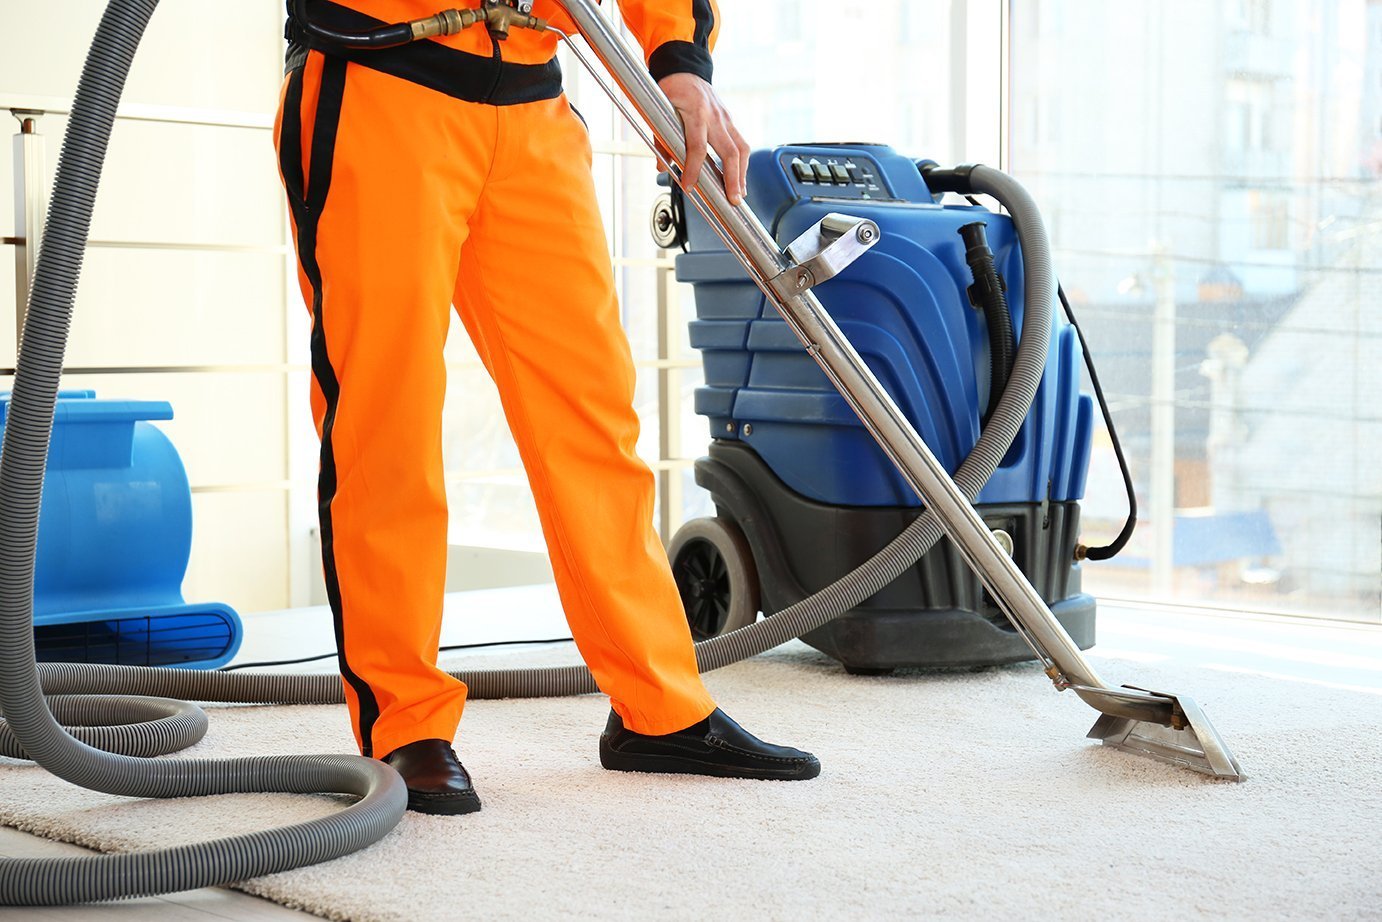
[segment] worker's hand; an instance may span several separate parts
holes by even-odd
[[[730,116],[709,83],[698,76],[688,73],[675,73],[660,79],[659,85],[681,118],[686,135],[687,157],[682,182],[682,188],[688,191],[697,184],[709,145],[721,158],[727,195],[732,204],[741,205],[746,188],[746,174],[750,148],[733,123]]]

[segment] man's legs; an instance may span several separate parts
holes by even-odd
[[[653,527],[653,475],[637,456],[638,419],[633,409],[634,371],[628,343],[620,325],[608,250],[591,176],[589,138],[564,97],[500,109],[495,165],[471,221],[471,236],[463,250],[454,303],[497,385],[533,490],[566,615],[581,653],[626,726],[644,734],[665,734],[701,722],[715,707],[697,672],[689,630],[663,548]]]
[[[453,100],[420,86],[315,53],[286,83],[277,139],[283,176],[293,214],[303,295],[312,313],[312,407],[322,443],[319,500],[324,566],[347,702],[361,753],[382,758],[403,745],[426,739],[452,740],[465,703],[465,686],[435,667],[444,590],[447,514],[441,451],[441,414],[445,383],[443,356],[455,270],[469,217],[493,153],[494,109]]]

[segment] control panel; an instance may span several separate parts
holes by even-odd
[[[815,153],[799,150],[784,152],[780,157],[780,164],[800,196],[807,197],[853,200],[896,200],[878,164],[870,157],[857,154],[833,154],[823,150]]]

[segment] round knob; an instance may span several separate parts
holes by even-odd
[[[670,194],[664,193],[655,200],[651,214],[650,229],[653,240],[660,248],[670,249],[680,246],[684,241],[683,233],[677,209]]]

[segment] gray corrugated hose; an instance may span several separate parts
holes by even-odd
[[[94,200],[118,101],[135,51],[157,0],[113,0],[102,17],[79,84],[63,146],[45,236],[33,284],[0,465],[0,707],[20,748],[44,768],[75,784],[113,794],[137,797],[176,797],[263,791],[342,793],[361,799],[327,817],[298,825],[146,853],[60,859],[7,859],[0,863],[0,903],[29,905],[72,902],[191,889],[254,877],[349,854],[382,838],[397,824],[406,808],[406,788],[396,772],[382,763],[354,756],[271,757],[230,760],[148,759],[102,751],[76,739],[59,726],[46,705],[35,665],[32,624],[32,587],[42,485],[65,346]],[[175,714],[172,729],[160,723],[130,730],[149,739],[152,749],[166,736],[197,729]],[[130,716],[130,702],[101,703],[106,723]]]
[[[133,55],[157,0],[112,0],[97,30],[72,109],[32,291],[0,463],[0,705],[9,727],[0,729],[0,754],[26,756],[62,778],[95,790],[135,797],[174,797],[261,791],[353,794],[361,799],[329,817],[294,826],[148,853],[68,859],[21,859],[0,861],[0,903],[11,905],[67,903],[182,890],[236,881],[348,854],[383,837],[401,819],[407,796],[399,775],[382,763],[353,756],[269,757],[225,761],[140,758],[183,749],[201,737],[207,721],[199,709],[180,700],[271,703],[341,703],[341,681],[332,675],[263,675],[75,664],[35,664],[32,628],[32,586],[42,482],[66,340],[98,182],[118,102]],[[1054,284],[1044,227],[1033,202],[1016,181],[995,170],[977,166],[971,175],[975,192],[991,194],[1011,211],[1026,264],[1026,295],[1021,340],[1008,389],[955,480],[971,500],[993,473],[1027,415],[1045,367]],[[700,669],[706,672],[765,651],[816,628],[867,599],[915,563],[944,533],[933,515],[925,513],[860,568],[820,592],[761,622],[696,645]],[[473,699],[588,694],[598,689],[585,666],[458,672]],[[61,721],[84,725],[74,736],[57,723]]]

